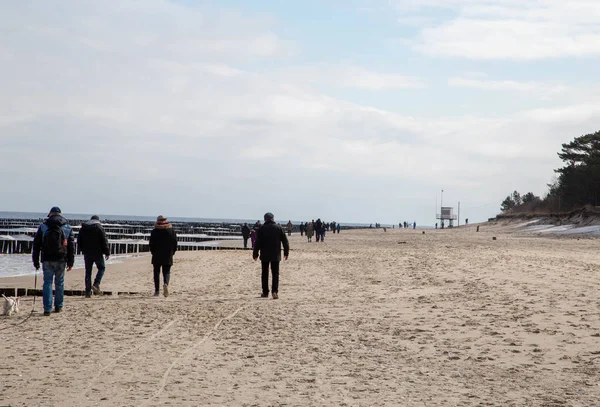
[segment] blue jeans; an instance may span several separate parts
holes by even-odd
[[[94,285],[99,287],[103,276],[105,271],[105,261],[104,257],[102,253],[92,253],[90,254],[84,254],[85,272],[85,290],[87,294],[91,293],[91,289],[92,283],[91,283],[93,267],[95,263],[98,271],[94,280]]]
[[[64,291],[64,279],[66,266],[66,262],[56,261],[45,261],[42,263],[43,277],[43,302],[44,312],[49,312],[52,310],[53,300],[53,291],[52,286],[54,281],[55,288],[54,307],[63,307]]]

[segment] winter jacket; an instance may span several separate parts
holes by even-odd
[[[72,267],[74,263],[74,238],[72,230],[65,218],[60,215],[53,215],[46,220],[38,229],[33,243],[32,256],[33,263],[35,268],[39,270],[40,264],[40,253],[41,255],[41,262],[48,261],[57,261],[66,262],[68,267]],[[43,239],[44,229],[51,228],[57,225],[62,229],[64,234],[67,239],[67,251],[65,254],[55,255],[44,255],[43,248]]]
[[[289,243],[283,229],[272,221],[268,221],[258,230],[256,242],[254,246],[253,255],[254,258],[258,257],[260,252],[260,260],[270,262],[281,261],[281,246],[283,243],[284,252],[284,256],[289,256]]]
[[[106,234],[99,220],[89,220],[81,225],[80,231],[78,235],[77,241],[79,249],[86,255],[102,254],[106,256],[110,255],[110,250]]]
[[[241,232],[244,239],[248,239],[250,235],[250,229],[247,225],[243,225],[241,229]]]
[[[152,265],[173,265],[173,256],[177,249],[177,239],[175,231],[172,228],[171,224],[165,223],[167,224],[158,225],[152,230],[150,238],[149,245],[152,256]]]
[[[314,226],[312,222],[308,222],[306,226],[306,233],[307,237],[312,238],[312,237],[314,234]]]

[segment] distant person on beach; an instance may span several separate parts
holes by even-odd
[[[256,241],[257,235],[258,230],[260,229],[261,225],[260,221],[258,221],[254,224],[253,228],[250,233],[251,243],[252,249],[254,249]]]
[[[300,226],[299,227],[301,235],[301,238],[304,234],[304,232],[306,227],[304,223],[305,222],[301,222]]]
[[[109,260],[110,250],[107,237],[98,216],[94,214],[89,221],[83,223],[77,238],[77,243],[79,250],[83,253],[85,266],[85,297],[90,299],[92,292],[96,295],[101,295],[102,293],[100,286],[105,270],[105,260]],[[94,263],[98,270],[92,286],[92,274]]]
[[[155,226],[151,233],[150,238],[149,245],[152,256],[152,260],[154,275],[154,297],[159,296],[160,279],[161,267],[163,276],[163,293],[164,297],[168,297],[169,293],[170,272],[173,264],[173,256],[177,250],[177,239],[176,234],[171,224],[167,222],[167,218],[161,215],[157,219]]]
[[[341,229],[341,226],[338,222],[336,225],[337,229],[337,233],[339,234]]]
[[[413,230],[416,229],[416,222],[413,222]]]
[[[62,311],[64,298],[64,286],[65,270],[69,271],[73,268],[75,254],[74,245],[74,235],[70,226],[62,215],[59,207],[52,207],[48,215],[48,219],[39,226],[34,239],[32,251],[32,259],[36,272],[40,267],[40,253],[43,273],[43,300],[44,316],[50,316],[54,300],[54,310],[57,314]],[[55,294],[53,299],[53,282]]]
[[[291,221],[292,220],[289,220],[286,226],[288,234],[288,236],[292,236],[291,235],[293,229],[293,225]]]
[[[467,217],[465,221],[465,226],[468,226],[469,219]]]
[[[438,223],[435,223],[435,229],[438,229]]]
[[[314,220],[311,222],[307,222],[306,229],[306,235],[308,242],[312,242],[312,240],[314,233]]]
[[[262,298],[267,298],[269,294],[269,264],[271,268],[272,280],[271,290],[273,299],[278,299],[279,277],[279,267],[281,259],[281,247],[283,244],[284,252],[284,259],[287,260],[289,253],[289,243],[282,228],[275,224],[273,213],[268,212],[264,216],[264,225],[259,229],[256,244],[253,251],[253,258],[255,261],[260,257],[262,269],[261,281],[262,285]]]
[[[247,223],[244,223],[241,229],[241,231],[243,239],[244,248],[247,248],[247,243],[251,232],[249,227]]]
[[[316,241],[319,242],[321,237],[321,231],[323,227],[323,224],[320,218],[319,217],[314,225],[314,227],[316,235]]]

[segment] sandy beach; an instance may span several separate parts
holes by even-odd
[[[177,253],[172,275],[170,298],[152,298],[152,276],[149,256],[108,267],[102,286],[104,290],[135,291],[141,294],[115,297],[65,297],[64,313],[43,317],[40,297],[36,303],[36,314],[24,323],[0,331],[0,406],[445,406],[600,406],[600,326],[598,292],[600,264],[597,240],[545,238],[519,232],[516,228],[484,227],[479,234],[471,227],[451,230],[366,230],[327,234],[325,243],[308,243],[298,235],[291,236],[291,258],[281,266],[280,300],[260,299],[260,264],[252,261],[250,251],[206,251]],[[26,318],[33,302],[27,300],[17,316],[0,317],[0,329]],[[83,271],[68,273],[66,288],[83,289]],[[17,280],[3,279],[2,284],[33,285],[33,277]]]

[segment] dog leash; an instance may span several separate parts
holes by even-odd
[[[27,317],[20,321],[20,322],[8,325],[4,327],[0,328],[0,332],[10,328],[23,324],[31,318],[31,317],[35,312],[35,305],[37,294],[37,279],[38,271],[37,269],[35,274],[34,281],[34,291],[33,302],[31,311]]]

